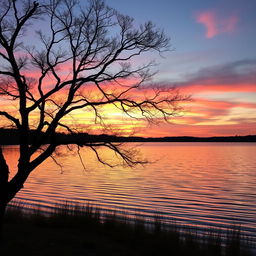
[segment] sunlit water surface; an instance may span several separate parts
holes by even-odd
[[[256,228],[256,143],[146,143],[138,146],[143,157],[153,162],[145,166],[138,166],[133,169],[123,167],[109,168],[97,162],[96,157],[87,149],[81,149],[80,155],[84,160],[85,170],[77,154],[70,152],[64,145],[55,159],[62,165],[62,170],[52,159],[48,160],[32,173],[23,190],[15,198],[26,200],[28,204],[39,205],[44,209],[50,209],[55,206],[56,202],[72,201],[84,203],[89,201],[103,209],[113,209],[131,214],[139,212],[148,217],[154,217],[156,213],[162,215],[165,221],[174,221],[178,223],[192,225],[199,227],[213,226],[224,227],[235,224],[241,224],[244,232],[249,235],[255,236]],[[18,146],[7,146],[4,150],[9,166],[15,170],[18,154]],[[102,155],[109,160],[114,159],[110,153],[103,150]],[[131,143],[130,146],[136,145]]]

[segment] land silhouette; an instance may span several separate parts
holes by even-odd
[[[132,255],[136,256],[165,255],[181,256],[179,255],[202,256],[253,256],[252,245],[248,239],[243,239],[239,227],[231,227],[227,230],[219,229],[211,229],[202,236],[195,226],[193,230],[188,227],[176,225],[175,223],[166,225],[161,220],[160,216],[156,216],[152,223],[148,223],[146,219],[138,215],[133,217],[126,215],[119,216],[115,211],[105,213],[100,209],[89,204],[85,205],[79,205],[67,203],[64,205],[58,205],[52,213],[46,216],[40,209],[34,209],[34,213],[25,212],[24,208],[20,208],[17,203],[7,210],[5,226],[6,234],[2,248],[0,245],[0,254],[10,256],[20,254],[45,256],[46,255],[100,255],[125,256]]]
[[[92,143],[100,142],[104,143],[111,142],[157,142],[256,142],[256,135],[236,136],[227,136],[205,137],[181,136],[152,137],[148,137],[132,136],[128,137],[120,136],[116,136],[104,134],[98,135],[94,135],[86,133],[67,134],[65,133],[56,133],[56,144],[60,145],[73,144],[79,144],[84,145]],[[0,129],[0,145],[19,145],[20,142],[19,131],[12,129]],[[31,130],[29,134],[29,143],[33,142],[35,136],[45,137],[45,135],[42,131],[39,135],[35,130]],[[46,139],[44,144],[51,142]]]

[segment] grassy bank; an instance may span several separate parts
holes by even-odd
[[[216,230],[209,230],[203,233],[196,230],[189,229],[175,225],[176,224],[166,226],[160,220],[159,216],[156,216],[154,223],[148,224],[145,219],[123,215],[118,215],[114,212],[106,213],[89,205],[84,206],[73,204],[66,204],[64,205],[57,205],[55,210],[50,214],[43,213],[40,208],[28,211],[23,211],[21,205],[15,205],[9,208],[6,216],[0,252],[0,256],[22,254],[26,255],[68,255],[72,256],[81,255],[135,255],[166,255],[229,256],[236,256],[240,255],[249,256],[253,255],[247,240],[241,238],[241,233],[239,228],[232,228],[224,231]]]

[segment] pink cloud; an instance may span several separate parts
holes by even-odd
[[[237,22],[238,22],[238,16],[234,15],[232,15],[228,17],[223,18],[218,16],[215,11],[206,11],[199,13],[196,17],[196,21],[204,25],[206,29],[206,38],[212,38],[217,35],[223,33],[231,33],[235,30]]]
[[[207,29],[206,33],[206,37],[209,38],[211,38],[218,34],[216,23],[216,18],[214,13],[209,11],[205,12],[203,12],[199,14],[196,18],[196,19],[198,23],[202,23],[206,28]]]

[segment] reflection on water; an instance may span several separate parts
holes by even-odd
[[[143,167],[139,166],[134,169],[130,169],[122,167],[110,169],[99,164],[91,152],[86,149],[80,151],[87,169],[84,170],[78,156],[69,152],[64,153],[65,147],[61,149],[62,153],[56,158],[63,167],[63,172],[50,158],[32,174],[24,188],[16,198],[25,199],[32,204],[39,204],[43,207],[53,207],[56,202],[69,200],[83,202],[90,201],[104,209],[114,209],[121,210],[132,214],[139,210],[151,218],[157,212],[164,216],[166,221],[174,220],[185,224],[201,226],[213,226],[224,227],[228,224],[240,223],[247,234],[255,234],[256,228],[256,159],[254,155],[256,151],[256,144],[251,143],[147,143],[140,146],[141,154],[154,163]],[[8,159],[8,164],[15,170],[18,148],[11,146],[5,148],[5,154]],[[101,151],[106,158],[114,159],[107,151]]]

